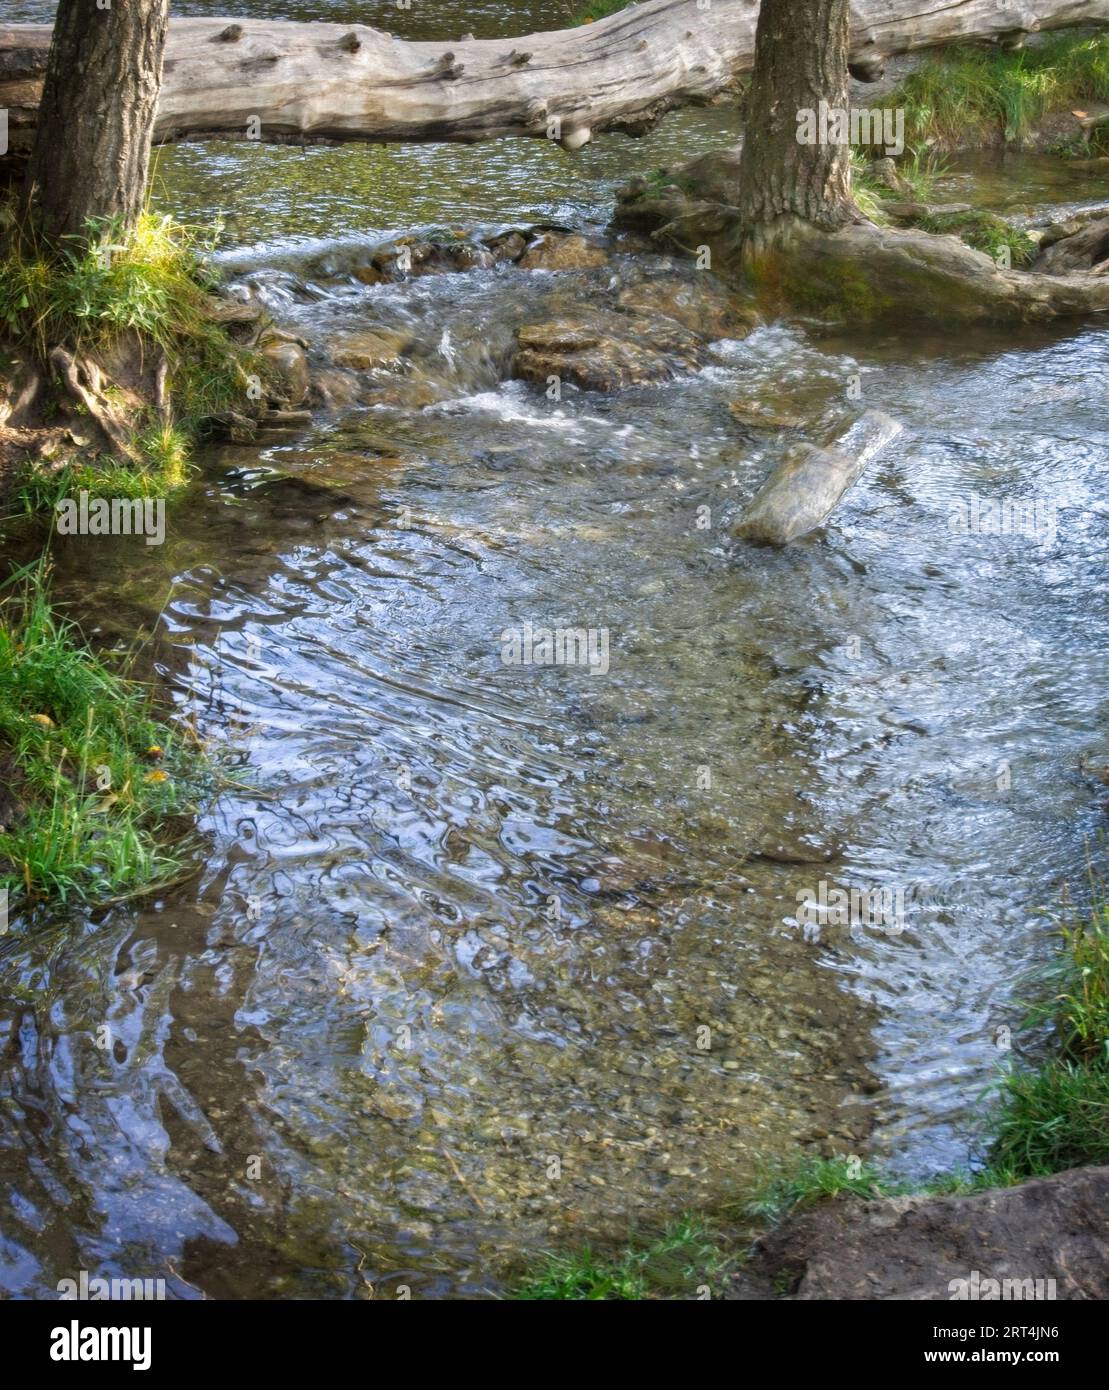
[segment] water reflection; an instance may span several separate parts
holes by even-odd
[[[20,923],[0,948],[0,1281],[9,1292],[42,1293],[79,1269],[166,1277],[175,1296],[363,1296],[476,1294],[496,1287],[522,1255],[551,1244],[622,1237],[684,1208],[718,1207],[761,1159],[796,1150],[859,1151],[876,1121],[879,1145],[910,1170],[963,1161],[976,1094],[997,1065],[996,1026],[1012,1019],[1013,980],[1046,946],[1035,910],[1082,876],[1099,809],[1089,770],[1104,761],[1104,478],[1105,330],[860,341],[775,324],[718,349],[710,366],[687,381],[606,398],[569,393],[558,403],[502,376],[516,327],[600,296],[638,257],[557,278],[507,269],[368,288],[342,272],[344,250],[395,227],[541,216],[580,223],[604,218],[612,182],[661,148],[614,140],[570,158],[538,141],[460,149],[307,151],[188,146],[161,155],[164,204],[199,220],[228,200],[239,210],[224,261],[235,274],[295,270],[320,290],[280,311],[312,337],[403,326],[431,403],[412,404],[384,373],[380,399],[268,447],[213,449],[160,550],[108,540],[59,547],[59,587],[104,642],[152,633],[151,663],[207,736],[232,750],[237,775],[206,816],[195,881],[145,907]],[[818,541],[776,555],[732,550],[726,526],[785,445],[778,435],[738,429],[728,407],[738,396],[834,416],[852,377],[907,430]],[[910,888],[904,933],[835,929],[808,941],[797,923],[798,894],[827,881]],[[503,665],[500,633],[523,623],[604,627],[611,635],[611,672]],[[1050,543],[950,531],[952,499],[1055,498],[1060,524]],[[682,150],[729,135],[726,111],[685,114],[654,137]]]

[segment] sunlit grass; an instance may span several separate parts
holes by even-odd
[[[867,1198],[889,1194],[894,1190],[879,1168],[856,1158],[802,1156],[791,1166],[765,1171],[754,1185],[750,1196],[740,1205],[739,1214],[764,1224],[775,1224],[797,1209],[816,1202],[844,1196]]]
[[[56,617],[47,595],[44,569],[41,565],[20,594],[0,602],[0,761],[11,808],[0,834],[0,883],[16,902],[81,899],[94,901],[146,891],[179,875],[184,861],[168,848],[170,820],[188,811],[205,777],[204,757],[158,717],[148,692],[87,648],[74,625]]]
[[[917,224],[920,229],[932,233],[957,235],[970,246],[985,253],[1001,265],[1006,259],[1010,267],[1024,268],[1031,264],[1036,255],[1037,243],[1022,229],[1002,218],[984,211],[945,214],[941,212],[921,218]]]
[[[629,0],[591,0],[590,4],[580,7],[570,4],[564,4],[564,9],[567,16],[566,22],[570,27],[595,22],[628,8]]]
[[[137,334],[148,351],[164,353],[167,365],[166,390],[173,418],[160,419],[151,402],[146,423],[138,426],[135,441],[148,482],[143,494],[171,492],[184,478],[188,440],[205,420],[242,404],[250,373],[260,369],[256,357],[231,342],[224,327],[213,316],[213,295],[218,285],[203,259],[217,235],[178,224],[168,217],[144,213],[133,232],[123,236],[109,223],[94,230],[88,245],[55,253],[10,233],[0,257],[0,335],[30,350],[45,368],[50,350],[59,345],[76,354],[108,350],[125,332]]]
[[[729,1262],[719,1235],[698,1218],[685,1217],[669,1225],[661,1236],[650,1242],[629,1247],[619,1255],[605,1258],[587,1247],[573,1253],[549,1255],[519,1286],[513,1296],[520,1300],[586,1301],[591,1300],[629,1301],[656,1298],[697,1298],[719,1281]]]
[[[1057,957],[1043,974],[1047,997],[1033,1008],[1029,1023],[1051,1021],[1062,1055],[1034,1071],[1018,1071],[1003,1080],[994,1127],[996,1137],[989,1155],[992,1162],[1025,1176],[1043,1175],[1077,1165],[1109,1163],[1109,903],[1099,887],[1096,904],[1088,920],[1060,925],[1061,947]]]
[[[906,109],[906,140],[911,146],[933,141],[950,146],[973,143],[987,130],[995,130],[1009,142],[1021,141],[1046,114],[1085,102],[1109,102],[1109,34],[1099,33],[1091,36],[1062,33],[1012,53],[991,47],[957,46],[921,63],[881,105]]]

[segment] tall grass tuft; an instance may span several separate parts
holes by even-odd
[[[45,566],[41,564],[22,593],[0,603],[0,780],[8,786],[0,837],[0,883],[18,904],[48,899],[100,901],[150,890],[180,875],[184,861],[167,847],[172,818],[188,812],[206,777],[203,756],[158,718],[148,690],[119,674],[84,645],[74,625],[56,617],[47,596]]]
[[[1047,972],[1048,998],[1034,1009],[1029,1022],[1051,1021],[1062,1053],[1036,1071],[1014,1073],[1002,1082],[990,1163],[1023,1177],[1043,1175],[1082,1164],[1109,1163],[1109,903],[1100,890],[1090,920],[1060,927],[1061,950]]]
[[[697,1217],[684,1217],[670,1224],[660,1237],[648,1243],[634,1246],[608,1259],[587,1248],[571,1254],[549,1255],[514,1291],[513,1298],[526,1301],[621,1301],[666,1298],[697,1297],[696,1291],[720,1282],[729,1261],[719,1235]]]
[[[167,392],[175,414],[172,427],[155,423],[152,409],[149,429],[140,431],[138,442],[153,477],[159,477],[168,452],[173,470],[183,471],[181,443],[206,419],[241,405],[248,375],[258,363],[229,339],[223,326],[213,317],[212,295],[218,285],[204,259],[216,236],[147,212],[126,237],[109,223],[98,228],[87,246],[56,252],[12,235],[0,255],[0,336],[29,347],[44,364],[51,348],[61,345],[76,353],[104,350],[129,330],[165,354],[168,365]]]
[[[1037,121],[1053,110],[1061,110],[1080,102],[1109,102],[1109,34],[1102,32],[1091,36],[1062,33],[1014,53],[986,47],[956,46],[921,64],[881,104],[906,109],[906,139],[911,146],[933,142],[952,147],[973,143],[991,129],[1011,143],[1023,140]]]

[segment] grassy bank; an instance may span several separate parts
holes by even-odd
[[[203,756],[161,718],[148,691],[87,647],[74,626],[55,615],[48,597],[44,563],[22,578],[23,591],[0,602],[0,805],[0,888],[7,889],[13,911],[42,900],[98,902],[148,891],[180,875],[184,864],[180,849],[169,848],[175,834],[174,818],[188,813],[206,775]]]
[[[712,1293],[736,1257],[727,1247],[725,1232],[700,1218],[686,1217],[670,1224],[658,1238],[607,1259],[586,1249],[573,1254],[551,1256],[521,1283],[514,1296],[519,1300],[614,1300],[637,1301],[650,1298],[687,1297],[697,1288]]]
[[[50,501],[59,494],[55,481],[62,474],[75,486],[103,496],[166,496],[185,482],[189,445],[206,421],[232,410],[246,411],[251,374],[260,375],[259,358],[231,340],[215,295],[218,285],[204,259],[213,241],[203,232],[146,212],[126,237],[110,226],[100,228],[85,247],[58,253],[22,239],[10,225],[0,251],[0,342],[23,356],[42,381],[32,424],[57,437],[41,441],[46,452],[31,450],[26,468],[31,502]],[[60,347],[79,361],[93,360],[103,381],[91,389],[104,413],[119,421],[125,440],[122,448],[106,449],[85,405],[65,393],[49,354]],[[34,484],[50,479],[43,491]]]
[[[627,8],[629,0],[592,0],[592,2],[584,7],[566,3],[563,7],[566,15],[566,23],[571,27],[598,21]]]
[[[905,109],[906,141],[910,147],[932,144],[953,148],[998,139],[1015,144],[1025,139],[1045,116],[1090,102],[1109,102],[1109,34],[1102,32],[1092,35],[1060,32],[1013,53],[991,47],[956,46],[923,61],[880,105]]]
[[[222,301],[206,259],[215,237],[147,212],[125,236],[115,224],[89,225],[87,238],[68,249],[45,246],[17,228],[11,204],[0,205],[0,406],[0,475],[7,521],[23,512],[50,516],[65,497],[132,499],[168,497],[187,481],[189,448],[215,416],[249,422],[264,413],[272,384],[261,352],[250,347],[265,327],[261,308]],[[187,866],[193,802],[208,782],[202,751],[173,729],[127,665],[90,650],[73,624],[57,616],[49,598],[46,557],[0,587],[0,882],[16,912],[41,901],[99,903],[152,890],[179,876]]]
[[[995,1083],[993,1108],[984,1127],[984,1163],[972,1172],[940,1174],[929,1183],[912,1185],[893,1179],[876,1166],[854,1158],[799,1157],[794,1165],[767,1173],[746,1197],[710,1222],[689,1216],[669,1227],[657,1241],[638,1243],[607,1259],[590,1250],[546,1256],[521,1282],[513,1297],[550,1300],[694,1298],[714,1295],[740,1263],[751,1238],[806,1205],[842,1197],[869,1198],[904,1195],[954,1195],[1007,1186],[1086,1164],[1109,1164],[1109,903],[1101,895],[1088,921],[1060,927],[1060,951],[1039,980],[1038,999],[1025,1022],[1029,1028],[1051,1027],[1055,1054],[1035,1069],[1013,1068]]]

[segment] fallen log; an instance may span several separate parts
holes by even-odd
[[[753,0],[715,0],[704,9],[694,0],[646,0],[594,24],[507,40],[407,42],[366,26],[220,18],[174,18],[170,22],[155,137],[158,142],[210,138],[254,139],[274,143],[337,141],[474,141],[505,136],[550,137],[573,151],[603,128],[644,135],[672,106],[718,99],[752,63],[758,6]],[[966,39],[1009,43],[1034,30],[1109,21],[1109,0],[952,0],[940,6],[921,0],[858,0],[852,4],[851,65],[855,74],[873,80],[890,56]],[[0,110],[8,110],[11,148],[16,155],[29,148],[51,32],[48,25],[4,25],[0,27]]]
[[[783,546],[821,526],[864,470],[902,430],[901,424],[883,412],[865,411],[830,448],[818,448],[804,443],[791,449],[763,484],[734,532],[736,538],[756,545]]]

